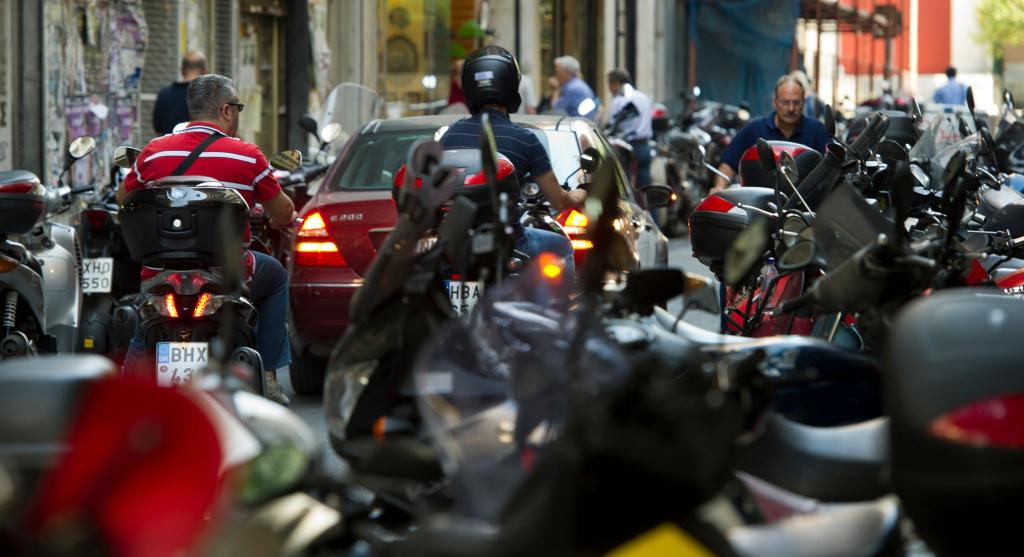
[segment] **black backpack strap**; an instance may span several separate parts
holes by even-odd
[[[218,133],[211,133],[208,137],[196,146],[192,151],[175,169],[169,176],[182,176],[191,166],[200,155],[204,151],[213,143],[224,136]]]

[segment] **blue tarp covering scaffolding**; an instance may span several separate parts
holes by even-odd
[[[690,34],[696,47],[696,77],[704,98],[735,104],[746,101],[755,115],[766,115],[772,111],[771,104],[772,89],[777,78],[788,71],[799,10],[799,0],[690,0],[689,7]]]

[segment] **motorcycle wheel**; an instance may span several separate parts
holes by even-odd
[[[323,391],[326,368],[326,359],[313,355],[307,348],[301,355],[293,354],[292,363],[289,371],[289,375],[293,390],[299,395],[303,396],[312,395],[320,395]]]

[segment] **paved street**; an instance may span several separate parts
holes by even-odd
[[[328,442],[323,410],[320,399],[316,397],[298,397],[293,395],[288,379],[284,377],[282,381],[286,390],[292,397],[292,409],[308,423],[322,440],[323,444],[323,455],[325,467],[332,473],[344,473],[345,464],[332,452]],[[671,240],[669,259],[670,265],[681,267],[687,271],[708,275],[708,270],[691,256],[691,248],[688,239]],[[700,326],[711,329],[717,329],[717,319],[705,312],[693,310],[687,315],[686,320]],[[669,309],[674,312],[680,310],[681,302],[677,300],[669,305]]]

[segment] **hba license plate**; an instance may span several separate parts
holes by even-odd
[[[162,386],[167,386],[191,381],[194,374],[206,365],[208,357],[208,342],[161,342],[156,345],[157,353],[157,383]]]
[[[113,271],[113,258],[107,257],[89,258],[83,259],[83,274],[82,281],[83,293],[107,293],[111,292]]]
[[[460,315],[464,315],[470,312],[476,304],[480,297],[481,289],[479,282],[475,281],[446,281],[446,285],[453,308],[456,313]]]

